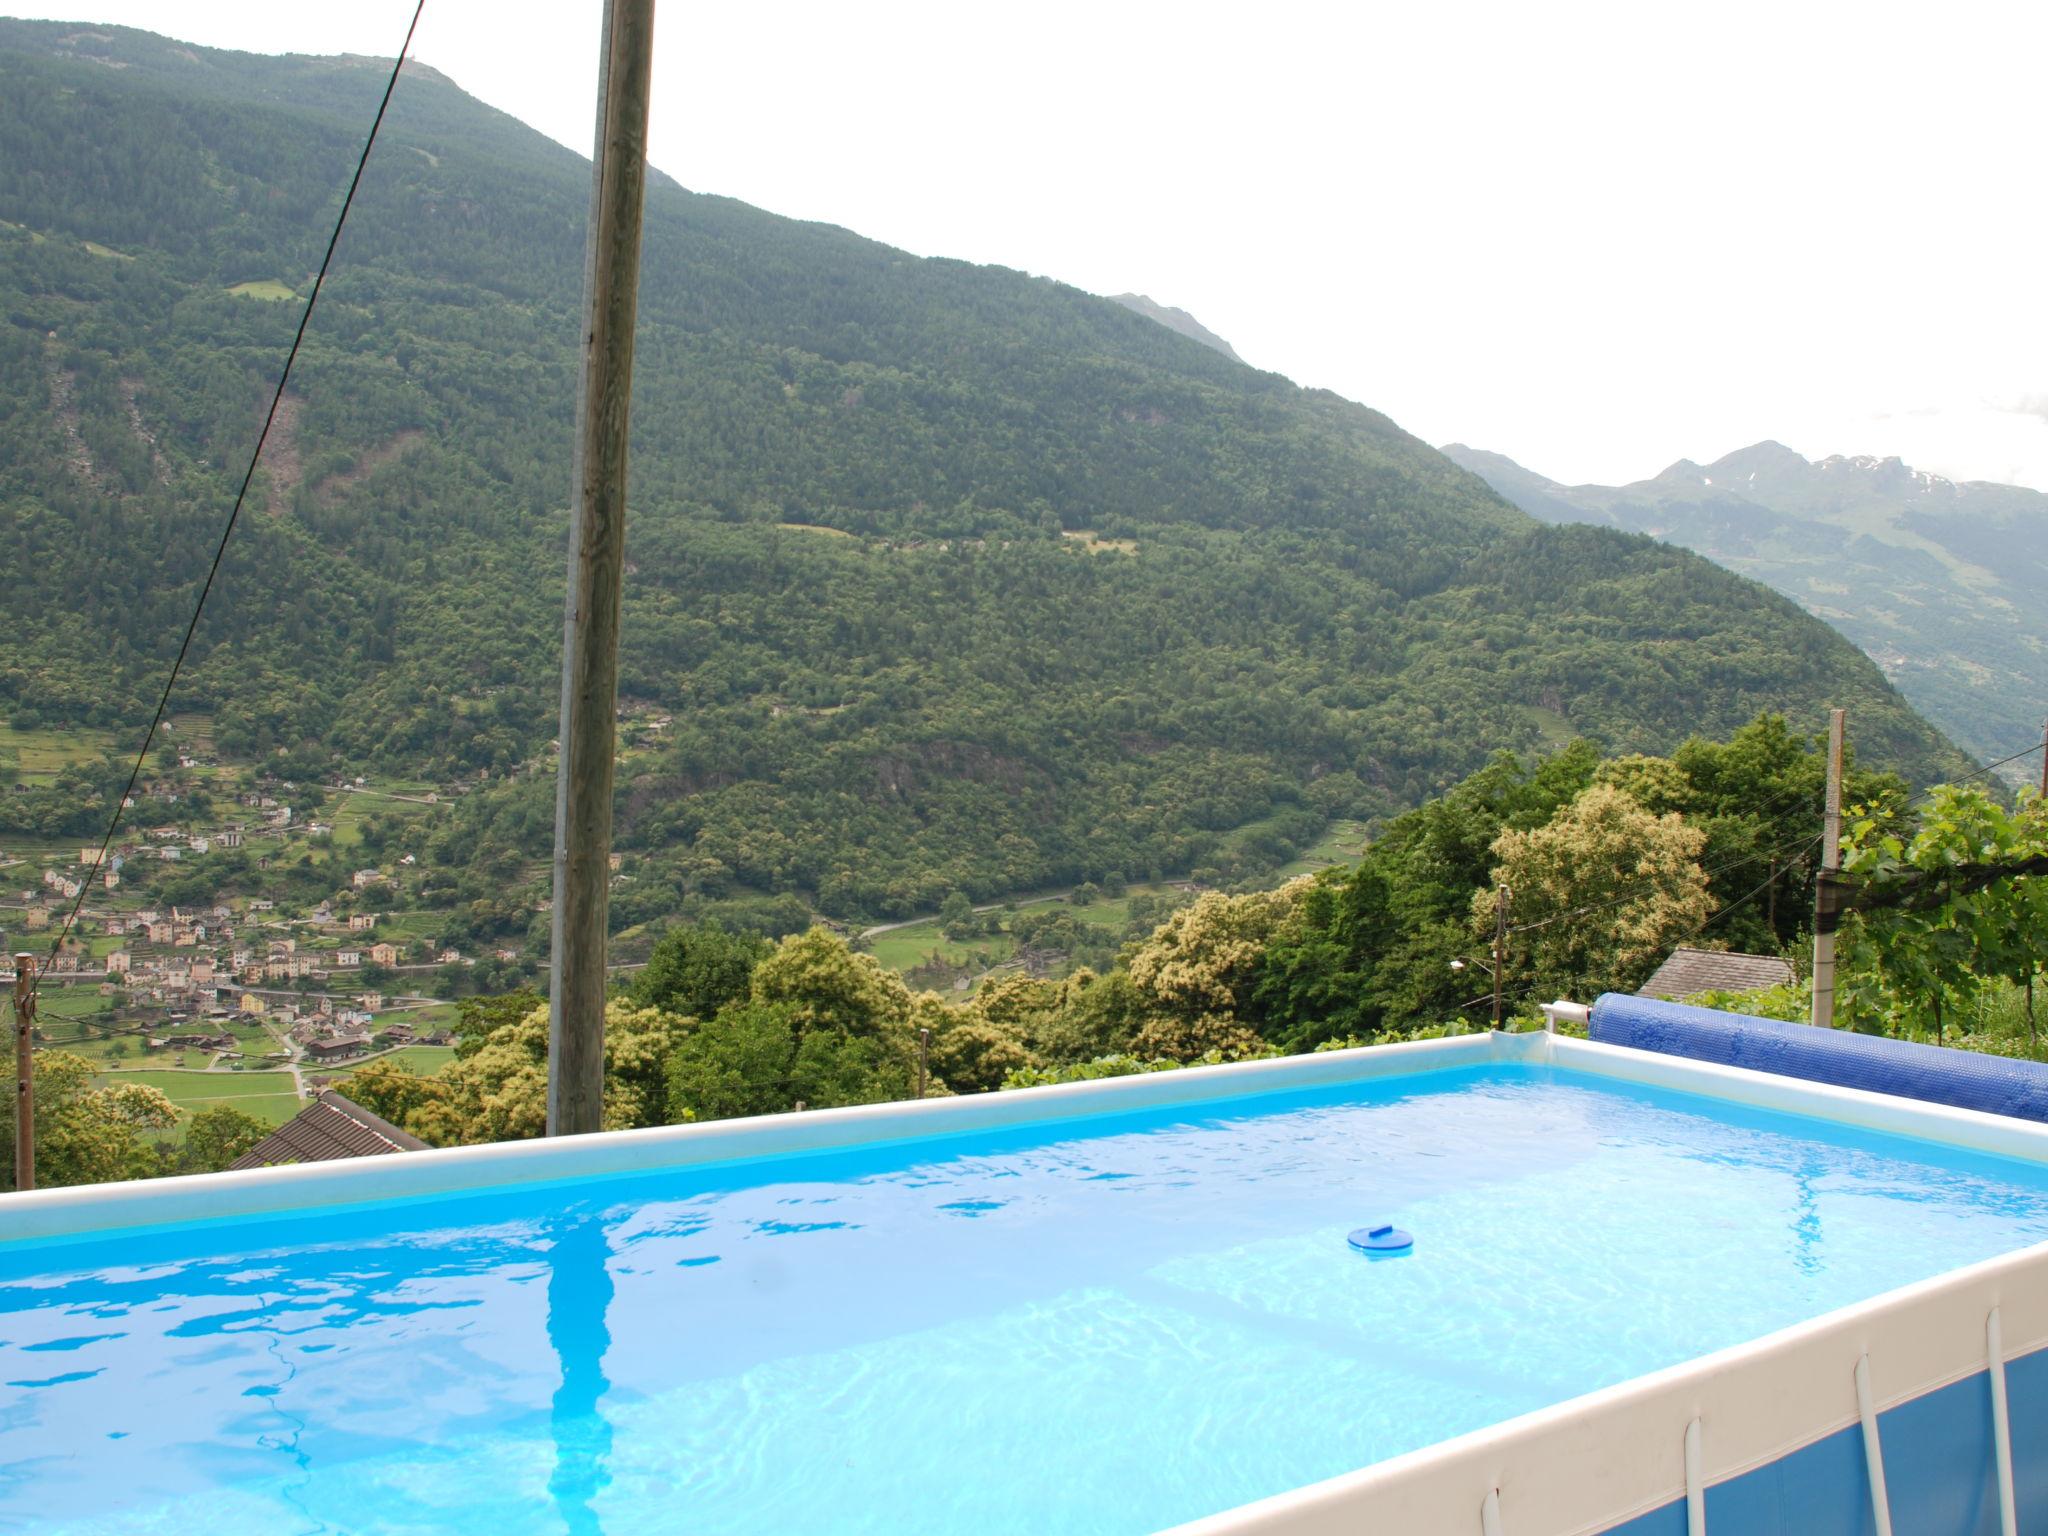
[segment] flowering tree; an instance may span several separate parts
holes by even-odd
[[[1707,837],[1676,813],[1654,814],[1616,785],[1595,782],[1538,829],[1505,831],[1493,842],[1493,883],[1511,889],[1513,926],[1524,931],[1510,939],[1509,976],[1530,978],[1548,995],[1566,996],[1637,986],[1677,940],[1701,926],[1714,909],[1698,859]],[[1483,943],[1493,932],[1496,890],[1487,888],[1472,895],[1472,933]]]

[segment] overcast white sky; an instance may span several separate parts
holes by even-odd
[[[855,229],[913,251],[1016,266],[1104,294],[1134,289],[1190,310],[1252,362],[1374,405],[1426,439],[1491,447],[1559,480],[1625,481],[1773,436],[1807,455],[1888,453],[1949,476],[2048,486],[2048,201],[2042,198],[2040,72],[2048,51],[2048,4],[1502,4],[1245,4],[679,3],[659,14],[652,160],[687,186]],[[598,0],[429,0],[415,53],[488,101],[587,153],[595,88]],[[316,6],[249,0],[25,0],[23,13],[133,24],[206,44],[264,51],[390,53],[402,35],[411,0]]]

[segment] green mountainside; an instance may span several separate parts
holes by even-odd
[[[2048,627],[2039,614],[2039,595],[2048,579],[2048,494],[1990,482],[1959,483],[1909,468],[1896,458],[1832,457],[1813,463],[1780,444],[1764,441],[1704,466],[1683,459],[1652,479],[1620,487],[1558,485],[1500,455],[1452,444],[1443,451],[1520,507],[1546,522],[1590,522],[1662,538],[1769,585],[1834,625],[1878,662],[1912,704],[1968,749],[1989,761],[2037,745],[2048,696]]]
[[[1774,708],[1813,722],[1830,702],[1854,707],[1864,759],[1926,780],[1962,760],[1855,649],[1785,600],[1685,552],[1614,530],[1541,526],[1376,411],[1244,366],[1111,301],[1007,270],[916,258],[839,229],[787,220],[657,179],[647,209],[625,621],[619,838],[642,872],[614,898],[620,923],[789,892],[834,914],[890,916],[1061,881],[1271,867],[1341,818],[1409,807],[1504,747],[1545,748],[1581,733],[1614,750],[1659,750]],[[587,164],[422,67],[403,78],[178,697],[223,750],[311,778],[354,764],[474,785],[429,853],[440,900],[474,904],[478,936],[526,931],[549,838],[574,360]],[[126,29],[1,22],[0,65],[0,502],[19,579],[0,653],[0,711],[17,723],[141,728],[183,627],[384,78],[377,61],[210,52]]]

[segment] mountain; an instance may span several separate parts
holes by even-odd
[[[1180,308],[1161,305],[1147,296],[1133,293],[1114,295],[1112,300],[1214,350],[1235,361],[1243,361],[1231,345],[1199,322],[1192,314]]]
[[[781,218],[656,177],[646,211],[622,669],[619,923],[772,898],[851,917],[927,910],[952,889],[980,898],[1078,879],[1272,868],[1338,818],[1409,807],[1503,748],[1542,749],[1581,732],[1614,749],[1659,749],[1778,708],[1806,727],[1833,701],[1855,707],[1865,757],[1924,780],[1964,761],[1852,646],[1781,598],[1687,553],[1614,530],[1543,527],[1377,411],[1245,366],[1111,301],[1005,269],[914,257],[840,229]],[[418,899],[471,914],[474,936],[530,931],[549,845],[574,366],[588,163],[424,69],[406,72],[176,699],[223,750],[307,780],[359,765],[468,789],[421,861],[435,871]],[[138,734],[180,638],[384,78],[376,61],[204,51],[124,28],[5,21],[0,46],[0,504],[18,574],[0,644],[0,709],[19,727],[86,723]],[[90,797],[49,836],[99,822]]]
[[[2048,494],[1989,482],[1955,482],[1907,467],[1898,458],[1832,457],[1812,463],[1784,445],[1766,440],[1703,466],[1683,459],[1652,479],[1620,487],[1558,485],[1500,455],[1453,444],[1443,451],[1525,511],[1547,522],[1588,522],[1657,536],[1766,583],[1831,623],[1877,661],[1914,706],[1970,750],[1988,761],[2037,745],[2048,700],[2048,628],[2038,604],[2048,573]]]

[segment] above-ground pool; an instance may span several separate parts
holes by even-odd
[[[0,1530],[69,1533],[813,1533],[1137,1536],[1322,1480],[1701,1356],[1959,1267],[2048,1240],[2048,1166],[2017,1158],[1533,1062],[1412,1055],[1420,1070],[1132,1109],[1105,1095],[1099,1113],[910,1137],[905,1112],[873,1122],[890,1140],[675,1165],[649,1140],[646,1169],[562,1179],[534,1157],[475,1190],[0,1242]],[[1370,1258],[1346,1245],[1351,1230],[1387,1221],[1415,1234],[1411,1254]]]

